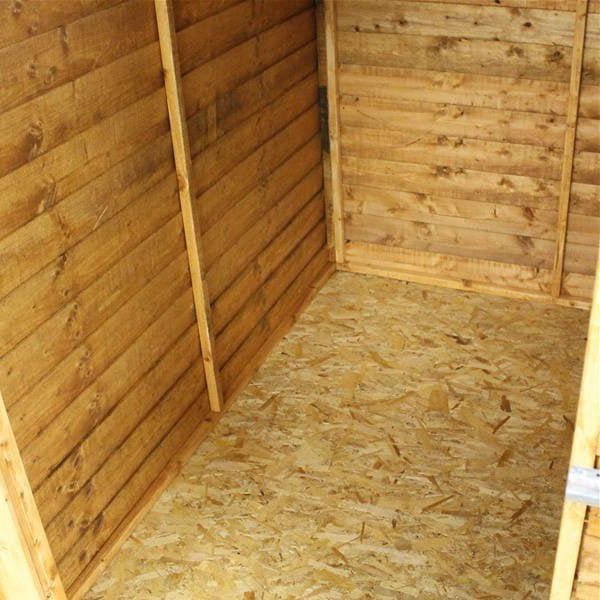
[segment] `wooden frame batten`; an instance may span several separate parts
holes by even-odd
[[[197,321],[210,404],[212,411],[219,412],[223,405],[223,395],[220,374],[215,358],[215,339],[212,322],[210,298],[205,278],[201,236],[198,213],[194,206],[195,196],[193,192],[191,158],[189,139],[181,86],[181,79],[173,11],[172,0],[155,0],[155,7],[164,77],[174,156],[179,188],[179,193]]]

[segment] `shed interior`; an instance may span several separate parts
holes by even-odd
[[[578,415],[577,406],[600,238],[600,2],[596,0],[45,0],[0,0],[0,393],[1,499],[0,594],[12,598],[184,597],[223,598],[546,597],[550,591],[572,435],[584,431],[587,467],[595,466],[600,432],[598,316],[592,316]],[[580,505],[568,567],[554,569],[553,598],[596,598],[600,587],[600,524],[597,510]]]

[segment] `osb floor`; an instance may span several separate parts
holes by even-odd
[[[339,273],[332,278],[176,480],[120,552],[87,598],[246,599],[547,598],[587,327],[586,312],[431,288],[376,278]]]

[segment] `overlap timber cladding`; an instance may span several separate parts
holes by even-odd
[[[226,399],[230,397],[256,365],[256,356],[276,338],[327,265],[319,122],[315,14],[312,0],[260,1],[256,0],[200,2],[178,0],[174,3],[184,98],[192,157],[193,183],[202,232],[206,276],[216,340],[216,357]],[[209,5],[214,13],[207,15]]]
[[[555,249],[557,214],[574,26],[574,1],[476,1],[336,0],[338,43],[343,194],[348,260],[448,278],[474,280],[505,287],[548,293]],[[570,212],[563,296],[590,298],[600,229],[599,208],[600,86],[600,17],[597,3],[591,1],[588,22],[581,103]]]
[[[2,1],[0,8],[0,384],[20,449],[63,581],[73,591],[134,505],[206,415],[208,408],[178,198],[153,3],[146,0],[102,0]]]

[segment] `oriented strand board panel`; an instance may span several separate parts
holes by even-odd
[[[339,272],[332,277],[180,475],[138,527],[87,598],[91,600],[143,600],[164,598],[233,599],[403,600],[548,599],[589,316],[583,311],[478,295]]]
[[[460,282],[467,281],[535,294],[548,294],[556,245],[557,214],[575,20],[574,3],[530,2],[423,2],[407,0],[340,0],[335,2],[341,134],[342,200],[345,217],[346,262],[350,265],[361,265]],[[582,111],[585,115],[578,137],[570,212],[563,295],[571,300],[589,299],[600,230],[598,215],[598,89],[600,70],[598,14],[590,14],[583,67],[585,87]]]
[[[193,186],[200,218],[206,274],[216,341],[216,356],[226,398],[230,398],[258,364],[257,357],[277,338],[328,265],[324,208],[317,70],[316,24],[313,0],[262,1],[258,0],[199,2],[176,0],[174,4],[184,100],[192,155]]]
[[[144,0],[60,2],[0,2],[0,384],[18,444],[65,588],[74,591],[96,564],[111,537],[168,462],[207,414],[208,409],[180,211],[153,3]]]

